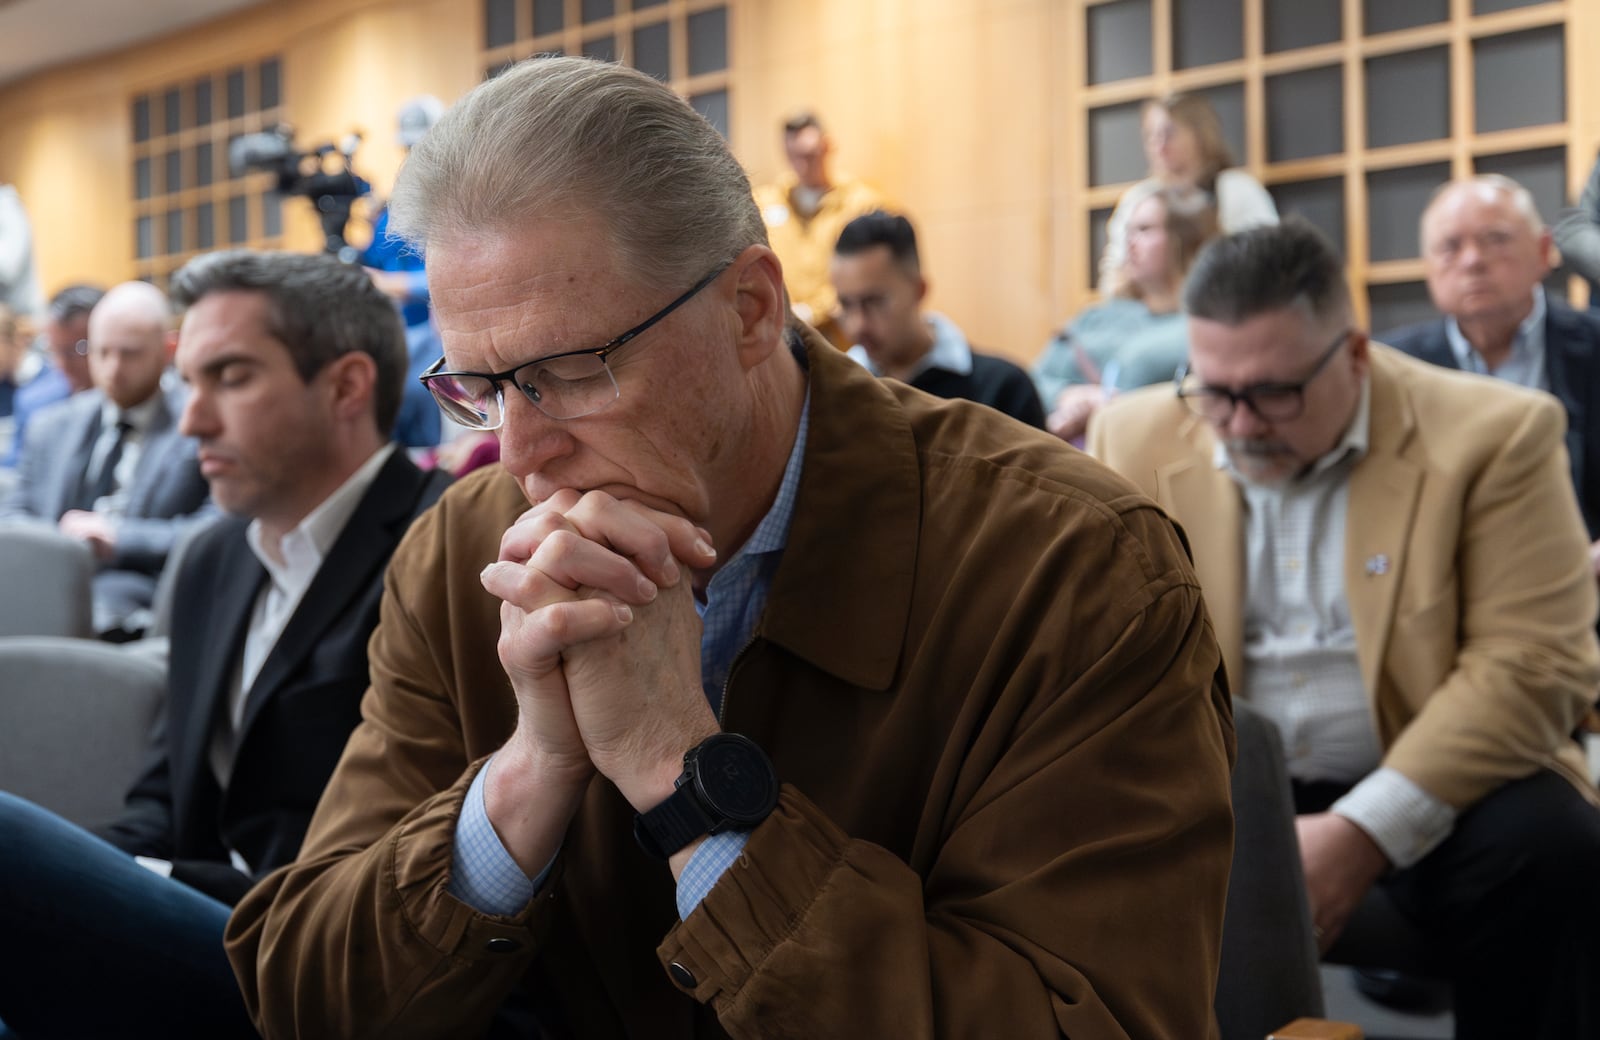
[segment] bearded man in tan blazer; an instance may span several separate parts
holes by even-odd
[[[1592,1037],[1600,1035],[1600,916],[1593,893],[1600,870],[1600,812],[1573,732],[1600,688],[1600,658],[1592,628],[1597,608],[1584,528],[1567,473],[1561,406],[1548,395],[1417,363],[1357,330],[1340,259],[1311,225],[1292,221],[1228,236],[1204,251],[1185,286],[1192,358],[1178,385],[1132,393],[1102,412],[1091,432],[1090,449],[1158,500],[1185,528],[1236,695],[1275,722],[1285,738],[1309,901],[1324,952],[1372,885],[1381,884],[1435,946],[1453,974],[1459,1037]]]

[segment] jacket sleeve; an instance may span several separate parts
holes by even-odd
[[[1279,216],[1273,198],[1263,185],[1246,171],[1238,168],[1221,171],[1216,182],[1218,217],[1224,233],[1232,233],[1258,226],[1278,224]]]
[[[1600,283],[1600,159],[1596,160],[1576,206],[1565,210],[1553,230],[1555,242],[1566,265],[1591,281]]]
[[[1003,392],[1005,402],[1001,410],[1007,414],[1037,429],[1045,429],[1045,415],[1038,392],[1032,380],[1022,369],[1016,368],[1007,372]]]
[[[1143,585],[1083,597],[1104,609],[1105,621],[1055,627],[1083,603],[1035,613],[1036,633],[1087,643],[1058,677],[1021,663],[971,742],[967,768],[942,818],[942,839],[924,876],[881,846],[853,838],[792,787],[696,911],[669,933],[657,954],[678,987],[713,1007],[730,1036],[744,1040],[843,1036],[1073,1038],[1077,1040],[1214,1036],[1211,1006],[1231,845],[1229,771],[1233,751],[1231,718],[1218,650],[1193,575],[1175,570]],[[1151,511],[1171,550],[1179,553],[1177,533]],[[1133,584],[1127,571],[1104,567],[1099,574]]]
[[[164,466],[161,483],[150,503],[150,515],[122,517],[117,524],[117,541],[109,567],[158,574],[179,537],[189,530],[214,518],[218,511],[209,503],[209,487],[200,472],[192,448],[183,447],[174,459],[162,459]]]
[[[265,1037],[355,1038],[466,1037],[482,1035],[496,1009],[527,970],[541,936],[547,903],[540,899],[516,918],[493,918],[478,913],[447,892],[455,826],[466,791],[481,764],[468,762],[459,707],[439,691],[450,688],[445,668],[435,656],[413,609],[447,614],[452,604],[438,588],[423,588],[404,564],[408,546],[402,545],[388,573],[380,622],[369,646],[372,685],[362,703],[363,722],[354,731],[314,816],[298,859],[264,879],[239,903],[226,931],[226,946],[249,1011]],[[430,513],[413,525],[412,536],[432,526]],[[561,871],[559,857],[547,893]]]
[[[1545,397],[1523,413],[1515,428],[1500,442],[1466,493],[1456,555],[1457,589],[1441,589],[1432,603],[1420,603],[1397,619],[1391,639],[1415,656],[1455,649],[1444,680],[1391,745],[1384,762],[1457,809],[1465,808],[1505,782],[1532,774],[1566,744],[1600,688],[1600,653],[1595,640],[1596,587],[1562,442],[1563,418],[1556,402]]]
[[[22,446],[16,471],[16,483],[0,503],[0,519],[35,519],[53,523],[59,518],[49,515],[44,499],[53,453],[67,449],[60,441],[62,434],[58,415],[53,407],[34,417],[30,430],[31,435]]]

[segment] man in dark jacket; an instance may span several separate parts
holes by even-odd
[[[974,351],[958,326],[944,315],[922,310],[929,286],[922,272],[914,228],[906,217],[875,210],[848,223],[837,241],[830,274],[838,300],[838,324],[853,345],[847,353],[875,374],[895,378],[940,397],[972,399],[1037,428],[1044,428],[1045,414],[1035,386],[1025,371],[1008,360]]]
[[[362,271],[320,256],[240,253],[202,256],[174,276],[177,303],[187,307],[176,362],[190,389],[181,431],[198,442],[199,460],[216,503],[230,515],[198,534],[183,555],[174,590],[168,703],[146,770],[130,792],[125,812],[97,838],[27,802],[0,794],[0,1018],[24,1036],[253,1036],[220,942],[230,909],[254,881],[294,858],[324,785],[356,723],[367,680],[366,642],[377,621],[384,565],[412,519],[435,500],[448,481],[420,471],[388,441],[406,366],[398,315]],[[83,1000],[83,975],[94,978],[93,1000]]]
[[[1546,296],[1541,282],[1550,271],[1551,237],[1526,189],[1502,175],[1486,175],[1446,184],[1438,190],[1422,216],[1421,243],[1430,293],[1443,317],[1388,332],[1377,338],[1413,356],[1446,367],[1476,372],[1551,393],[1561,400],[1569,420],[1565,440],[1576,493],[1592,545],[1591,558],[1600,577],[1600,379],[1596,379],[1600,353],[1600,315],[1576,311]]]

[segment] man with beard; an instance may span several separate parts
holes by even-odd
[[[1185,528],[1236,694],[1279,726],[1286,748],[1308,895],[1318,939],[1326,952],[1372,884],[1381,884],[1452,970],[1459,1037],[1591,1037],[1600,1026],[1600,951],[1592,880],[1600,866],[1600,813],[1573,731],[1600,682],[1586,536],[1567,473],[1561,405],[1545,394],[1417,362],[1370,340],[1356,326],[1338,255],[1310,224],[1292,221],[1219,239],[1201,254],[1185,288],[1192,361],[1176,386],[1131,393],[1103,412],[1091,429],[1091,450],[1160,501]]]

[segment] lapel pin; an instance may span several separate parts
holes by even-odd
[[[1381,576],[1387,573],[1390,567],[1389,558],[1383,554],[1377,554],[1368,559],[1365,564],[1365,571],[1368,576]]]

